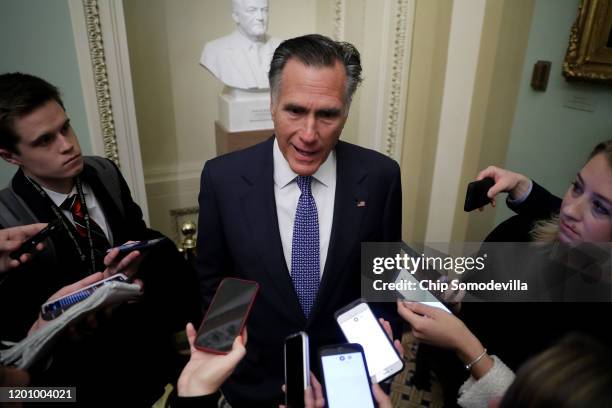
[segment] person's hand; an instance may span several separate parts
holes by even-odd
[[[122,257],[119,257],[120,253],[119,248],[114,248],[104,257],[104,265],[107,267],[104,272],[104,278],[109,277],[117,273],[124,273],[126,276],[131,277],[138,271],[141,259],[139,250],[135,250]],[[125,243],[130,243],[135,241],[129,241]]]
[[[393,343],[394,346],[397,351],[402,359],[404,358],[404,350],[400,340],[396,339],[394,341],[393,336],[392,329],[389,322],[382,318],[379,318],[379,321],[388,337]]]
[[[28,372],[22,369],[11,367],[7,367],[0,365],[0,387],[23,387],[29,385],[30,379]]]
[[[484,348],[478,339],[465,325],[459,318],[443,310],[419,303],[398,301],[398,312],[411,326],[414,337],[419,341],[436,346],[453,350],[464,364],[471,362],[483,352]],[[494,361],[487,355],[478,364],[473,366],[472,373],[475,378],[479,378],[487,372],[492,366]]]
[[[455,350],[460,347],[462,339],[472,334],[462,321],[453,315],[438,308],[432,307],[421,303],[413,302],[397,301],[398,313],[411,325],[413,335],[417,340],[443,348],[449,348]]]
[[[103,279],[103,275],[100,271],[96,273],[92,274],[81,280],[69,285],[63,287],[52,295],[47,301],[47,302],[55,300],[69,294],[73,292],[81,289],[102,279]],[[38,318],[34,323],[28,332],[28,336],[41,328],[49,322],[44,320],[40,314]]]
[[[94,312],[87,315],[83,318],[83,322],[69,325],[66,330],[68,337],[76,342],[81,338],[83,334],[95,330],[98,326],[97,312]],[[97,272],[88,276],[81,280],[69,285],[63,287],[53,294],[47,301],[48,302],[55,300],[86,287],[105,278],[105,274],[101,272]],[[49,321],[43,319],[40,313],[38,318],[31,327],[28,332],[28,336],[45,326]],[[112,308],[108,307],[99,311],[105,318],[109,318],[111,314]],[[142,287],[142,282],[137,279],[132,282]]]
[[[314,374],[310,371],[310,386],[304,390],[304,408],[323,408],[325,405],[325,401],[323,395],[322,387],[320,383]],[[282,388],[283,392],[286,392],[286,386],[283,384]],[[286,408],[285,405],[280,405],[279,408]]]
[[[190,345],[191,355],[190,359],[180,374],[177,384],[177,391],[178,395],[183,397],[209,395],[215,393],[223,383],[231,374],[242,359],[246,354],[245,343],[246,345],[246,328],[243,335],[236,337],[232,346],[232,350],[227,355],[220,355],[206,352],[196,349],[194,345],[196,335],[196,331],[193,325],[189,323],[186,328],[187,337]]]
[[[390,399],[389,397],[382,389],[378,384],[373,384],[372,387],[373,394],[379,408],[392,408],[392,404]]]
[[[491,202],[492,206],[495,206],[495,197],[502,192],[506,192],[510,195],[511,199],[517,199],[522,197],[528,192],[531,181],[524,175],[494,166],[489,166],[478,174],[476,181],[481,180],[487,177],[491,177],[496,182],[488,191],[487,196],[492,200]]]
[[[21,244],[48,225],[44,223],[33,224],[2,229],[0,231],[0,273],[4,272],[13,268],[17,267],[22,263],[27,262],[32,256],[32,254],[22,254],[18,260],[10,258],[9,254],[13,251],[19,248]],[[38,252],[44,248],[44,244],[41,242],[35,247]]]

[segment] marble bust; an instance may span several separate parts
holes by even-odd
[[[238,26],[231,34],[211,41],[205,44],[201,57],[200,63],[227,86],[234,88],[249,90],[264,90],[269,89],[268,74],[270,63],[275,49],[280,44],[280,40],[267,36],[268,14],[268,0],[232,0],[232,17]]]

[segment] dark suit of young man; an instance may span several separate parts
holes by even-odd
[[[198,268],[204,305],[208,305],[221,278],[230,276],[258,281],[260,288],[248,321],[247,356],[224,386],[223,391],[232,406],[274,406],[282,398],[283,368],[283,343],[286,336],[301,330],[310,335],[311,368],[317,372],[317,349],[321,346],[345,341],[333,317],[335,311],[360,296],[360,243],[371,241],[399,241],[401,234],[401,178],[398,164],[382,154],[338,140],[348,112],[345,67],[358,65],[354,58],[356,51],[351,47],[351,57],[344,59],[342,49],[323,64],[310,64],[299,57],[291,57],[269,72],[273,84],[276,73],[282,77],[280,89],[273,89],[272,115],[277,136],[251,148],[208,161],[203,169],[199,201]],[[305,311],[288,266],[295,267],[285,255],[292,242],[280,229],[283,224],[277,210],[279,197],[275,185],[275,167],[287,165],[296,177],[287,184],[297,183],[297,176],[313,177],[312,183],[318,183],[317,172],[333,154],[335,162],[334,207],[317,208],[322,242],[326,242],[324,236],[326,220],[331,222],[326,261],[322,264],[318,291],[312,309]],[[313,55],[342,47],[320,36],[305,36],[285,42],[278,47],[291,52],[312,48]],[[297,218],[300,204],[293,201],[293,217]]]
[[[103,255],[107,244],[119,245],[128,240],[138,240],[161,236],[145,226],[140,208],[132,199],[127,184],[113,163],[101,158],[83,159],[79,144],[56,88],[39,78],[24,74],[0,74],[0,154],[4,160],[20,167],[7,190],[2,192],[2,219],[24,224],[62,220],[62,227],[49,238],[47,248],[31,261],[9,272],[0,284],[0,339],[18,341],[26,336],[29,328],[38,318],[41,305],[57,290],[103,268],[94,250]],[[138,303],[119,305],[110,317],[98,316],[97,327],[79,327],[77,336],[61,336],[49,352],[51,359],[29,369],[33,386],[77,386],[77,401],[86,406],[110,404],[118,401],[127,406],[150,406],[163,392],[164,384],[175,380],[182,363],[173,349],[172,335],[183,328],[186,321],[192,318],[184,301],[190,298],[188,291],[177,293],[180,287],[189,289],[193,285],[184,261],[169,240],[143,260],[137,275],[144,283],[144,294]],[[80,185],[84,194],[76,194],[83,212],[85,207],[92,218],[85,235],[80,233],[72,210],[63,208],[62,201],[79,190]],[[101,232],[109,242],[98,247],[91,245],[92,224],[96,219]]]

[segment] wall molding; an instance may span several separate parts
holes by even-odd
[[[401,163],[401,158],[407,98],[412,40],[416,0],[382,0],[377,2],[363,2],[364,14],[363,21],[347,21],[347,24],[362,24],[363,40],[362,52],[364,64],[364,75],[366,79],[362,87],[359,105],[359,114],[358,138],[359,144],[379,151]]]
[[[120,168],[132,192],[132,196],[142,209],[144,218],[148,223],[148,210],[135,111],[122,1],[104,0],[68,0],[74,34],[88,125],[91,137],[93,153],[113,160]]]
[[[333,25],[333,31],[332,38],[337,41],[344,40],[345,32],[346,6],[346,0],[334,0],[333,9],[334,20]]]

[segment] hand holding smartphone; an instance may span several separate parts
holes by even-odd
[[[336,320],[348,341],[352,343],[358,343],[363,347],[367,364],[371,377],[372,383],[377,383],[391,377],[399,372],[403,369],[403,361],[377,319],[366,302],[362,299],[358,299],[335,313]]]
[[[329,408],[375,408],[374,400],[371,389],[370,378],[362,345],[348,343],[323,347],[319,351],[320,362],[326,401]]]
[[[245,326],[246,320],[250,311],[259,287],[257,282],[233,278],[224,278],[219,285],[196,336],[195,347],[201,350],[217,354],[226,354],[231,351],[232,345],[236,337],[241,334]]]
[[[310,383],[309,346],[308,335],[304,332],[299,332],[288,336],[285,340],[284,348],[285,376],[285,404],[286,408],[303,408],[305,405],[304,396],[304,392]]]
[[[17,260],[24,254],[33,252],[38,244],[45,240],[48,237],[59,229],[61,225],[60,221],[56,219],[50,223],[36,234],[25,241],[21,244],[19,248],[9,254],[10,258]]]
[[[491,200],[487,195],[487,193],[491,187],[496,183],[493,178],[488,177],[481,180],[472,182],[468,184],[464,206],[464,211],[469,212],[474,210],[485,206],[491,202]]]

